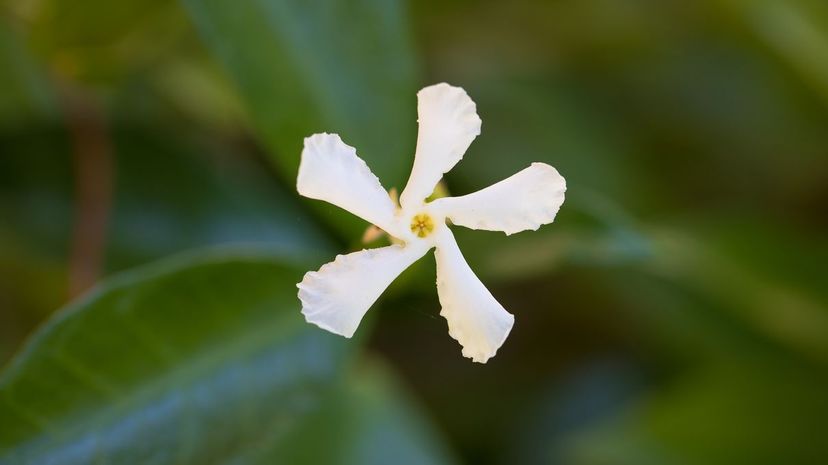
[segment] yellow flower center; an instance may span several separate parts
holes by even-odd
[[[435,226],[434,222],[430,216],[424,213],[416,214],[412,219],[410,227],[412,232],[422,239],[427,236],[433,231]]]

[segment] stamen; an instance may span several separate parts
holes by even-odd
[[[424,213],[416,214],[412,219],[410,227],[412,232],[422,239],[427,236],[433,231],[435,226],[433,220],[429,215]]]

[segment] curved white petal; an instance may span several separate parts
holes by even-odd
[[[448,172],[462,157],[474,138],[480,134],[481,121],[476,112],[476,106],[463,89],[443,83],[427,87],[418,92],[418,113],[419,131],[414,164],[408,181],[399,201],[405,209],[421,202],[431,194],[444,173]]]
[[[455,224],[475,229],[505,232],[507,235],[526,230],[536,230],[541,225],[551,223],[554,219],[565,198],[566,184],[564,179],[555,168],[543,163],[533,163],[531,166],[506,179],[474,193],[459,197],[442,198],[431,202],[432,208],[437,209]]]
[[[397,276],[414,262],[425,254],[430,247],[421,241],[406,246],[396,245],[360,251],[345,255],[338,255],[334,261],[324,265],[318,271],[306,273],[301,283],[297,284],[299,291],[298,296],[302,304],[302,311],[307,321],[331,332],[350,338],[354,333],[364,315],[370,307]]]
[[[326,201],[344,209],[383,229],[393,235],[395,206],[375,175],[370,170],[362,159],[358,157],[354,148],[345,144],[337,134],[316,134],[305,139],[297,180],[297,191],[305,197]]]
[[[463,356],[470,358],[475,362],[484,363],[495,354],[510,332],[515,318],[499,304],[471,270],[463,257],[455,240],[448,228],[444,228],[438,240],[435,253],[437,270],[437,283],[439,299],[442,307],[440,314],[448,321],[449,335],[461,344]]]

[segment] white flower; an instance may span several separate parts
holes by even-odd
[[[399,244],[341,255],[315,272],[308,272],[298,285],[302,311],[308,322],[345,337],[351,337],[368,309],[398,275],[432,248],[436,248],[437,286],[442,315],[448,322],[449,334],[462,345],[462,355],[483,364],[496,353],[513,327],[514,317],[500,305],[469,268],[446,222],[470,228],[504,232],[508,235],[552,222],[564,200],[565,180],[552,166],[538,162],[508,178],[480,191],[460,197],[446,197],[425,203],[442,176],[458,163],[473,140],[480,133],[481,121],[476,112],[476,106],[463,89],[442,83],[422,89],[418,94],[419,133],[413,167],[398,207],[353,148],[347,145],[336,134],[317,134],[306,138],[297,180],[297,190],[303,196],[332,203],[377,226],[396,239]]]

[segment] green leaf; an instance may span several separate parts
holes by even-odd
[[[133,124],[114,123],[108,136],[113,146],[114,182],[105,244],[100,244],[106,253],[103,275],[146,263],[183,250],[229,243],[257,244],[306,264],[309,269],[330,259],[336,249],[308,212],[302,210],[291,194],[277,185],[267,166],[246,151],[219,137],[197,138],[191,130],[160,129],[159,125]],[[52,311],[65,303],[68,285],[68,260],[74,220],[77,214],[77,195],[73,188],[74,170],[69,135],[56,127],[40,124],[0,136],[0,219],[0,265],[0,307],[10,311],[0,311],[0,361],[5,360],[13,347]]]
[[[807,0],[782,0],[761,2],[742,1],[712,2],[713,6],[736,17],[746,29],[773,51],[783,62],[799,75],[804,84],[809,85],[818,96],[828,100],[828,64],[823,58],[828,50],[828,9],[823,2]]]
[[[3,71],[0,75],[0,126],[23,127],[28,120],[37,117],[43,117],[54,118],[56,113],[53,91],[49,86],[44,71],[40,65],[33,57],[17,29],[4,17],[0,17],[0,67]]]
[[[676,385],[641,400],[616,417],[611,418],[592,428],[570,435],[560,443],[563,463],[582,464],[709,464],[713,465],[764,464],[804,464],[821,463],[828,454],[825,442],[818,439],[828,412],[827,404],[823,401],[826,381],[824,375],[779,364],[732,360],[687,376]]]
[[[227,463],[256,447],[274,447],[305,416],[317,410],[337,379],[348,354],[345,340],[308,326],[300,316],[294,284],[302,272],[280,263],[277,257],[252,254],[207,252],[183,257],[139,269],[114,278],[78,302],[62,310],[36,334],[0,377],[0,463],[77,464],[104,463]]]
[[[629,167],[619,162],[630,149],[630,142],[603,110],[595,104],[579,86],[560,80],[470,78],[469,89],[478,104],[478,110],[484,122],[482,135],[471,145],[465,157],[446,177],[451,196],[458,196],[479,190],[508,177],[535,162],[544,162],[556,167],[567,180],[566,199],[554,222],[539,229],[509,236],[457,228],[455,232],[465,255],[475,271],[487,280],[514,281],[555,271],[562,266],[572,264],[602,267],[647,260],[650,254],[650,244],[628,206],[640,190],[639,183],[631,183],[632,175]],[[515,124],[515,115],[520,115],[521,124]]]
[[[43,0],[34,8],[22,1],[11,1],[9,7],[26,26],[26,38],[41,59],[49,64],[55,75],[74,85],[81,82],[94,83],[99,88],[132,78],[138,73],[151,70],[166,60],[172,59],[183,50],[182,39],[189,30],[186,17],[176,3],[170,0],[125,0],[116,4],[102,0],[81,0],[71,5],[59,0]]]
[[[112,215],[113,221],[108,257],[109,269],[119,270],[189,248],[228,243],[252,243],[268,247],[305,264],[317,264],[329,258],[336,249],[329,237],[286,189],[279,186],[267,166],[246,152],[219,138],[204,141],[179,139],[172,134],[146,128],[119,127],[113,136],[117,149],[117,181]]]
[[[320,132],[339,133],[345,142],[354,147],[387,188],[400,187],[412,162],[416,116],[417,68],[409,41],[404,8],[399,0],[289,1],[244,0],[233,2],[218,0],[182,0],[205,42],[231,75],[250,113],[254,126],[269,148],[272,159],[290,183],[294,184],[304,137]],[[361,233],[362,224],[341,215],[331,223],[348,231],[351,237]],[[332,208],[324,207],[328,217]]]
[[[769,273],[758,261],[771,262],[762,250],[775,247],[777,242],[763,242],[762,234],[753,231],[770,230],[770,226],[763,228],[747,231],[738,239],[755,247],[753,261],[740,257],[718,243],[715,235],[697,232],[693,236],[689,227],[679,230],[668,228],[652,231],[651,235],[654,239],[655,259],[643,270],[706,301],[706,306],[738,323],[741,328],[823,366],[828,360],[828,313],[822,292],[808,289],[806,280],[791,281],[782,277],[780,273]],[[800,244],[788,245],[788,253],[803,244],[806,250],[793,254],[788,263],[808,263],[816,257],[826,256],[820,244],[808,248],[805,236],[799,236]]]
[[[376,464],[417,465],[453,463],[449,453],[422,415],[396,382],[385,366],[373,360],[358,366],[350,373],[345,388],[334,392],[322,409],[310,416],[304,424],[293,432],[289,440],[293,447],[270,451],[259,458],[265,463],[310,464],[331,464],[338,463],[359,465]],[[323,442],[326,447],[319,447]]]
[[[537,231],[528,231],[509,236],[498,233],[455,228],[455,233],[468,259],[475,270],[488,279],[510,282],[554,272],[568,265],[575,265],[593,267],[615,267],[621,265],[646,263],[652,257],[651,241],[632,218],[606,198],[595,192],[576,191],[567,193],[567,199],[553,224],[543,226]]]

